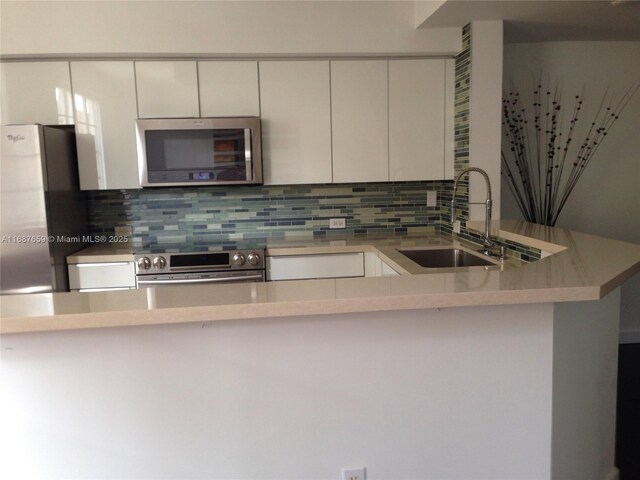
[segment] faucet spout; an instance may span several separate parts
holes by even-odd
[[[453,224],[456,220],[456,195],[459,182],[462,176],[471,172],[476,172],[482,175],[485,180],[487,196],[485,202],[485,225],[483,237],[484,243],[484,252],[488,253],[494,245],[494,243],[491,239],[490,234],[490,228],[492,212],[492,198],[490,180],[488,174],[482,169],[475,167],[470,167],[461,171],[455,179],[453,195],[451,203],[451,223]]]

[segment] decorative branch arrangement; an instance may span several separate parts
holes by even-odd
[[[506,176],[508,185],[525,219],[530,222],[553,226],[581,176],[613,125],[631,99],[640,88],[640,83],[631,86],[617,103],[605,92],[583,142],[578,146],[574,138],[582,109],[583,95],[576,95],[572,103],[571,120],[566,125],[562,120],[561,94],[557,86],[545,88],[540,81],[533,93],[533,120],[523,105],[517,89],[503,95],[503,130],[509,147],[506,152],[503,144],[502,159],[502,175]]]

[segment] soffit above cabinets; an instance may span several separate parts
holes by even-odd
[[[517,1],[468,1],[449,0],[437,2],[416,2],[423,7],[416,6],[416,26],[420,29],[440,28],[462,26],[472,21],[493,20],[505,20],[504,38],[506,43],[517,43],[563,41],[633,41],[640,40],[640,2],[600,0],[554,1],[529,0]]]
[[[0,22],[2,37],[0,52],[4,59],[41,57],[58,58],[123,58],[254,57],[280,56],[319,57],[386,55],[456,55],[461,49],[461,33],[459,28],[416,30],[413,23],[414,1],[184,1],[143,2],[135,1],[107,2],[58,0],[54,2],[3,1]]]

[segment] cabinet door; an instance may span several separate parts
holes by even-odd
[[[389,150],[390,180],[395,181],[426,180],[444,179],[445,117],[445,59],[419,59],[417,60],[389,60]]]
[[[135,288],[136,284],[135,268],[133,262],[107,262],[103,263],[69,264],[68,266],[70,290],[100,289]]]
[[[330,88],[329,61],[270,61],[260,63],[260,81],[263,142],[263,168],[265,184],[291,184],[332,183]]]
[[[394,269],[384,262],[381,262],[381,272],[382,276],[396,276],[400,274],[394,270]]]
[[[182,117],[189,118],[200,116],[198,94],[196,61],[136,61],[135,64],[139,118],[178,118]]]
[[[68,62],[6,62],[0,64],[1,100],[1,124],[31,124],[38,123],[46,125],[67,124],[74,124],[69,67]]]
[[[363,253],[346,253],[340,254],[299,255],[267,257],[266,267],[267,271],[267,280],[271,281],[280,280],[293,280],[327,278],[358,277],[364,276],[364,258]]]
[[[258,76],[258,67],[256,61],[200,61],[198,64],[199,92],[201,112],[201,117],[232,116],[260,116]]]
[[[364,255],[364,275],[367,277],[396,276],[400,274],[393,269],[393,268],[383,261],[374,253],[366,252]]]
[[[331,61],[331,89],[333,156],[333,183],[388,181],[388,129],[387,72],[388,62],[380,60],[366,61]]]
[[[132,61],[79,61],[71,63],[71,69],[75,102],[76,134],[81,190],[139,188],[135,134],[136,106],[134,68]]]
[[[369,252],[364,252],[364,275],[367,277],[378,277],[382,276],[382,262],[380,258],[376,254]]]

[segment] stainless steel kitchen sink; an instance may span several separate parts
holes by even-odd
[[[419,265],[426,268],[450,268],[461,267],[484,266],[494,266],[498,264],[487,258],[483,258],[480,254],[474,254],[459,248],[451,247],[452,248],[406,249],[397,249],[397,251]]]

